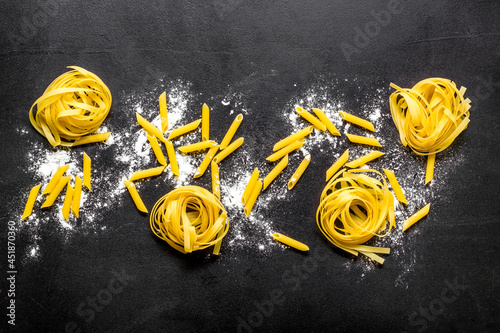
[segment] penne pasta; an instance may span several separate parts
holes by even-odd
[[[374,151],[372,152],[364,155],[359,158],[352,161],[346,164],[346,167],[353,168],[357,168],[382,156],[386,154],[383,153],[378,151]]]
[[[166,141],[163,135],[162,131],[148,121],[138,113],[136,113],[136,117],[139,124],[146,132],[153,136],[154,136],[164,142]]]
[[[46,194],[51,193],[51,192],[55,187],[58,183],[61,178],[69,167],[69,164],[67,164],[59,167],[54,174],[48,184],[43,191],[42,194]]]
[[[258,180],[259,176],[259,172],[258,168],[255,168],[248,182],[242,195],[242,202],[244,206],[248,200],[249,196],[251,195],[252,191],[256,184]]]
[[[403,225],[403,232],[407,230],[410,227],[428,214],[430,207],[430,202],[416,213],[406,220],[405,221]]]
[[[389,181],[398,201],[404,204],[408,204],[408,203],[401,188],[399,183],[393,171],[387,169],[383,169],[384,172],[386,176]]]
[[[65,220],[68,221],[69,217],[70,210],[71,208],[74,190],[68,181],[66,189],[65,197],[62,208],[62,214]]]
[[[66,185],[69,181],[71,177],[69,176],[65,176],[60,178],[60,179],[45,201],[42,205],[41,208],[46,208],[52,206],[52,205],[55,201],[62,190]]]
[[[90,192],[91,188],[91,160],[89,156],[84,152],[83,155],[83,183],[87,188]]]
[[[314,113],[325,126],[330,133],[335,136],[341,136],[341,134],[335,126],[321,109],[313,108],[311,109]]]
[[[252,192],[251,192],[245,205],[244,206],[244,212],[247,218],[248,217],[249,217],[257,198],[261,192],[263,187],[263,183],[260,179],[254,184],[256,185],[252,188]]]
[[[436,154],[434,153],[427,155],[426,175],[425,176],[425,184],[429,183],[432,179],[433,178],[435,161]]]
[[[173,173],[174,174],[178,176],[180,175],[180,174],[176,157],[174,148],[172,142],[169,140],[168,139],[165,143],[168,157],[170,162],[171,169]]]
[[[274,233],[275,234],[272,234],[273,239],[274,239],[284,244],[301,251],[308,251],[309,247],[303,243],[300,242],[287,236],[283,235],[279,233]]]
[[[302,175],[304,173],[310,162],[311,158],[310,154],[307,154],[299,165],[294,173],[290,179],[288,183],[288,189],[291,190],[296,184]]]
[[[241,123],[243,119],[243,115],[242,114],[238,114],[229,128],[220,144],[220,149],[223,150],[228,146],[235,134]]]
[[[266,158],[266,160],[272,162],[276,161],[280,159],[284,156],[298,149],[304,145],[305,141],[304,140],[300,140],[292,143],[282,148]]]
[[[79,215],[79,211],[81,198],[82,186],[82,179],[78,176],[76,176],[75,181],[75,185],[73,194],[72,205],[72,212],[78,219]]]
[[[212,184],[212,191],[215,196],[220,200],[220,186],[219,173],[219,169],[218,164],[213,161],[211,163]]]
[[[180,127],[173,130],[170,134],[168,138],[169,141],[173,139],[186,134],[196,129],[200,125],[201,121],[201,118],[197,120]]]
[[[340,114],[343,119],[348,122],[361,127],[365,129],[369,130],[373,132],[375,131],[374,126],[371,122],[364,119],[345,112],[343,111],[339,111]]]
[[[124,182],[136,206],[138,210],[142,212],[147,213],[148,211],[139,195],[135,186],[131,181],[125,180],[124,181]]]
[[[206,141],[209,140],[209,136],[210,118],[210,111],[208,106],[204,103],[202,107],[202,141]]]
[[[326,126],[317,118],[307,111],[301,107],[296,106],[296,112],[303,118],[310,123],[317,129],[321,131],[325,131],[326,130]]]
[[[288,155],[285,155],[280,161],[263,180],[263,190],[265,190],[283,170],[288,164]]]
[[[31,215],[37,196],[41,187],[41,184],[34,186],[30,191],[24,210],[22,216],[22,220],[24,220]]]
[[[346,150],[326,172],[326,181],[328,182],[329,179],[339,171],[342,166],[348,161],[349,155],[349,149],[346,149]]]
[[[166,159],[156,138],[148,133],[147,132],[147,137],[151,147],[153,151],[158,162],[162,165],[167,165]]]
[[[296,141],[298,141],[310,134],[311,134],[314,128],[314,126],[310,126],[308,127],[298,131],[287,137],[279,141],[274,145],[273,150],[274,151],[276,151]]]
[[[194,173],[194,178],[198,178],[202,176],[206,170],[208,166],[219,149],[219,146],[213,146],[208,152],[200,165],[197,169],[195,175]]]
[[[203,141],[179,147],[178,148],[181,152],[185,153],[189,153],[193,152],[200,151],[217,146],[217,142],[210,140],[206,140],[208,141]]]
[[[166,132],[168,128],[168,113],[167,109],[166,92],[164,92],[160,95],[159,100],[159,107],[161,123],[161,127],[162,133]]]
[[[130,182],[140,180],[146,178],[153,177],[161,174],[165,168],[167,166],[160,166],[158,167],[152,168],[138,171],[133,174],[129,179]]]
[[[106,133],[101,133],[90,135],[83,136],[79,138],[74,142],[70,145],[73,146],[77,146],[92,143],[99,142],[103,142],[107,140],[111,133],[112,132],[104,132]]]
[[[377,139],[364,136],[362,136],[346,133],[347,136],[350,142],[358,144],[368,145],[377,147],[381,147],[381,146]]]
[[[241,137],[231,143],[227,148],[217,154],[213,159],[214,163],[219,163],[234,151],[243,144],[245,138]]]

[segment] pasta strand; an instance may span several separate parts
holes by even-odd
[[[418,211],[404,222],[403,227],[403,232],[427,215],[430,209],[430,203],[429,203]]]
[[[348,122],[356,125],[373,132],[375,131],[374,126],[370,121],[364,119],[345,112],[343,111],[339,111],[340,114],[343,119]]]
[[[198,128],[202,120],[203,119],[199,119],[197,120],[180,127],[173,130],[171,132],[168,138],[169,141],[186,134]]]
[[[160,95],[159,100],[159,108],[161,123],[161,127],[162,133],[165,133],[168,129],[168,114],[166,96],[166,92],[164,92]]]
[[[62,190],[66,185],[69,181],[71,177],[69,176],[65,176],[61,177],[56,185],[44,202],[41,207],[42,208],[46,208],[52,206],[55,201]]]
[[[291,177],[288,183],[288,190],[289,190],[293,189],[296,184],[301,177],[303,173],[304,173],[310,162],[311,158],[310,154],[307,154],[299,165],[294,173]]]
[[[347,136],[350,142],[358,144],[367,145],[378,147],[382,147],[381,146],[377,139],[369,137],[357,135],[346,133]]]
[[[164,142],[166,141],[163,135],[162,131],[148,121],[138,113],[136,113],[136,117],[139,125],[150,135],[154,136],[160,140],[160,141]]]
[[[91,188],[91,160],[89,156],[84,152],[83,153],[83,183],[87,188],[90,192]]]
[[[326,172],[326,180],[328,183],[328,180],[340,170],[348,160],[349,156],[349,149],[346,149],[346,150]]]
[[[70,210],[71,208],[74,190],[68,181],[66,189],[65,197],[62,208],[62,214],[65,220],[68,221],[69,217]]]
[[[347,167],[350,168],[358,168],[380,157],[386,155],[382,152],[378,151],[373,151],[360,157],[344,165]]]
[[[152,168],[138,171],[132,174],[132,175],[129,179],[130,182],[139,180],[160,175],[164,170],[167,166],[160,166],[158,167]]]
[[[69,167],[69,164],[67,164],[59,167],[54,174],[48,184],[43,191],[42,194],[46,194],[51,193],[51,192],[55,187],[58,183],[61,178]]]
[[[179,176],[180,174],[177,161],[175,151],[172,142],[169,140],[168,139],[165,143],[166,148],[168,157],[170,162],[171,169],[174,175]]]
[[[218,150],[219,150],[219,146],[216,145],[211,148],[208,152],[200,165],[197,169],[194,175],[194,178],[198,178],[202,176],[210,164]]]
[[[275,234],[272,234],[273,239],[274,239],[284,244],[296,249],[300,251],[309,251],[309,247],[305,244],[298,241],[282,234],[278,233],[273,233]]]
[[[398,201],[404,204],[408,204],[408,202],[405,197],[400,185],[393,171],[387,169],[383,169],[384,172],[389,181]]]
[[[24,220],[30,216],[32,212],[37,196],[41,187],[41,184],[34,186],[30,191],[24,210],[22,216],[22,220]]]
[[[167,164],[165,157],[157,140],[155,136],[153,136],[148,133],[147,132],[147,137],[151,147],[153,151],[158,162],[162,165],[166,166]]]
[[[252,191],[250,194],[246,203],[244,206],[244,212],[247,218],[248,218],[253,208],[257,198],[261,192],[263,187],[263,183],[259,178],[253,187]]]
[[[317,108],[311,108],[314,113],[325,126],[330,133],[335,136],[341,136],[341,134],[335,126],[322,110]]]
[[[263,182],[263,190],[265,190],[275,179],[283,170],[288,164],[288,155],[285,155],[280,161],[269,173],[264,179]]]
[[[288,145],[296,141],[298,141],[302,139],[313,132],[314,126],[310,126],[308,127],[298,131],[287,137],[279,141],[274,145],[273,150],[274,151],[275,151],[279,150]]]
[[[245,205],[255,186],[258,180],[259,176],[259,172],[258,168],[255,168],[251,175],[251,176],[244,191],[242,195],[242,201],[243,205]]]
[[[296,106],[296,112],[303,118],[310,123],[317,129],[321,131],[325,131],[326,130],[326,126],[317,118],[307,111],[301,107]]]
[[[231,143],[227,148],[217,154],[213,159],[214,163],[219,163],[243,144],[245,138],[241,137]]]
[[[200,151],[211,148],[217,146],[217,142],[210,140],[205,140],[207,141],[203,141],[183,146],[177,148],[182,152],[185,153],[189,153],[193,152]]]
[[[266,160],[272,162],[276,161],[280,159],[284,156],[296,150],[297,150],[304,145],[305,141],[304,140],[300,140],[292,143],[282,148],[266,158]]]
[[[128,180],[124,180],[124,182],[138,210],[145,213],[149,213],[141,198],[135,186],[132,182]]]
[[[228,146],[235,134],[241,123],[243,119],[243,115],[242,114],[238,114],[229,128],[220,144],[220,149],[223,150]]]
[[[202,107],[202,141],[205,141],[209,140],[210,117],[210,111],[208,106],[204,103]]]

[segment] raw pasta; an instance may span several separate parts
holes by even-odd
[[[399,183],[393,171],[387,169],[383,169],[384,172],[386,176],[389,181],[398,201],[404,204],[408,204],[408,203],[401,188]]]
[[[299,115],[310,123],[316,128],[321,131],[325,131],[326,130],[326,126],[317,118],[307,111],[301,107],[296,106],[296,111]]]
[[[200,142],[179,147],[178,148],[181,152],[185,153],[189,153],[193,152],[200,151],[217,146],[216,142],[211,140],[208,140]]]
[[[381,147],[381,146],[377,139],[369,137],[357,135],[346,133],[347,136],[350,142],[358,144],[368,145],[377,147]]]
[[[42,95],[33,104],[29,112],[29,119],[34,128],[47,139],[52,146],[73,146],[75,142],[81,140],[90,134],[96,132],[107,116],[112,103],[112,97],[108,88],[97,75],[77,66],[68,66],[71,70],[61,75],[50,84]],[[105,136],[91,138],[92,140],[101,139]],[[32,114],[36,105],[36,115]],[[87,141],[87,143],[96,141]]]
[[[434,153],[428,155],[427,160],[426,167],[425,184],[429,183],[432,180],[434,172],[435,160],[436,154]]]
[[[219,149],[219,146],[215,146],[211,148],[210,149],[200,165],[197,169],[194,175],[194,178],[198,178],[202,176],[213,159],[215,155]]]
[[[311,158],[310,154],[307,154],[299,165],[294,173],[290,179],[288,183],[288,189],[291,190],[296,184],[302,175],[304,173],[310,162]]]
[[[156,137],[153,136],[148,133],[147,132],[147,137],[153,151],[157,160],[161,165],[165,165],[166,167],[167,163],[165,157],[157,140]]]
[[[403,232],[405,231],[414,224],[420,220],[428,214],[430,207],[430,202],[416,213],[406,220],[403,225]]]
[[[229,128],[220,144],[220,149],[223,150],[228,146],[235,134],[241,123],[243,119],[243,115],[242,114],[238,114]]]
[[[110,136],[111,132],[105,132],[107,133],[103,133],[88,135],[83,136],[77,139],[71,146],[77,146],[92,143],[98,142],[102,142],[106,141],[109,136]]]
[[[54,174],[48,184],[43,191],[42,194],[48,194],[52,192],[52,191],[58,183],[61,178],[69,167],[69,163],[68,165],[64,165],[59,167]]]
[[[280,159],[284,156],[296,150],[297,150],[304,145],[305,141],[304,140],[300,140],[292,143],[282,148],[266,158],[266,160],[272,162],[276,161]]]
[[[168,139],[165,143],[168,157],[170,162],[171,169],[174,175],[175,175],[179,176],[180,174],[176,157],[174,148],[172,142],[169,140]]]
[[[242,195],[242,201],[243,205],[245,205],[255,186],[258,180],[259,176],[259,172],[258,168],[255,168],[248,182]]]
[[[338,130],[326,115],[321,109],[316,108],[312,108],[312,110],[319,119],[326,127],[331,134],[335,136],[341,136],[341,134]]]
[[[184,135],[198,128],[202,120],[198,118],[198,120],[192,122],[180,127],[173,130],[172,131],[169,136],[167,140],[171,140],[183,135]]]
[[[37,196],[41,187],[41,184],[34,186],[30,191],[24,210],[22,216],[22,220],[24,220],[31,215]]]
[[[341,169],[348,160],[349,156],[349,149],[346,149],[346,150],[334,163],[327,171],[326,174],[326,181],[328,182],[329,179]]]
[[[373,132],[375,131],[374,126],[371,122],[343,111],[339,111],[340,114],[343,119],[348,122],[356,125]]]
[[[202,141],[210,140],[209,139],[210,117],[210,112],[209,107],[205,104],[203,104],[202,109]]]
[[[91,190],[91,160],[89,156],[84,152],[83,155],[83,184],[88,188],[86,189]]]
[[[52,206],[52,205],[55,201],[60,193],[69,181],[71,177],[69,176],[63,176],[65,177],[61,177],[56,185],[44,202],[41,207],[42,208],[46,208]]]
[[[244,212],[247,218],[248,217],[249,217],[257,198],[261,192],[263,187],[263,182],[259,179],[258,179],[253,187],[248,199],[244,205]]]
[[[231,143],[227,148],[217,154],[213,159],[214,163],[219,163],[243,144],[245,138],[241,137]]]
[[[274,239],[284,244],[301,251],[308,251],[309,247],[305,244],[298,241],[282,234],[278,233],[273,233],[275,234],[272,234],[273,239]]]
[[[138,171],[136,172],[130,177],[129,181],[135,181],[143,179],[160,175],[164,170],[166,166],[160,166],[158,167],[152,168]]]
[[[283,170],[288,164],[288,155],[285,155],[280,161],[269,173],[264,179],[263,182],[263,189],[265,190],[274,180]]]
[[[358,168],[382,156],[386,154],[379,151],[373,151],[360,157],[344,165],[347,167],[350,168]]]
[[[159,109],[160,113],[161,127],[162,133],[166,132],[168,128],[168,114],[166,96],[166,92],[164,92],[160,95],[159,100]]]
[[[314,126],[309,126],[309,127],[302,129],[283,139],[276,143],[273,148],[273,151],[276,151],[296,141],[300,140],[306,136],[312,133]]]
[[[138,210],[145,213],[149,213],[141,198],[135,186],[132,182],[128,180],[124,180],[124,182]]]
[[[75,185],[73,194],[72,205],[72,212],[78,219],[79,215],[79,211],[81,198],[82,186],[82,179],[78,176],[76,176],[75,181]]]
[[[62,214],[64,218],[67,221],[69,219],[69,215],[72,203],[74,190],[68,181],[66,189],[65,197],[62,208]]]
[[[136,113],[136,117],[139,125],[150,135],[154,136],[164,142],[166,141],[161,130],[149,122],[143,117],[138,113]]]

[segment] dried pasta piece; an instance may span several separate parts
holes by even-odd
[[[217,142],[210,140],[205,140],[207,141],[203,141],[183,146],[177,148],[182,152],[185,153],[189,153],[193,152],[200,151],[211,148],[217,146]]]
[[[227,148],[217,154],[213,159],[214,163],[219,163],[243,144],[245,138],[241,137],[231,143]]]
[[[213,159],[215,155],[219,149],[219,146],[213,146],[208,152],[200,165],[197,169],[194,175],[194,178],[198,178],[202,176]]]
[[[30,191],[24,210],[22,216],[22,220],[24,220],[31,215],[37,196],[41,187],[41,184],[34,186]]]
[[[311,158],[310,154],[307,154],[299,165],[294,173],[291,177],[288,183],[288,190],[289,190],[293,189],[296,184],[301,177],[303,173],[304,173],[310,162]]]
[[[212,184],[212,191],[215,196],[220,200],[220,188],[219,169],[218,164],[213,161],[211,163]]]
[[[203,188],[189,185],[191,186],[182,186],[173,190],[162,197],[155,204],[150,215],[150,227],[154,234],[159,238],[165,241],[173,248],[182,253],[190,253],[194,251],[201,250],[212,246],[216,247],[227,233],[229,228],[229,222],[225,208],[220,201],[214,194]],[[214,252],[218,252],[218,248],[214,248]]]
[[[149,213],[141,198],[135,186],[132,182],[128,180],[124,180],[124,182],[138,210],[145,213]]]
[[[296,150],[297,150],[304,145],[305,141],[304,140],[300,140],[292,143],[282,148],[266,158],[266,160],[272,162],[276,161],[280,159],[284,156]]]
[[[384,172],[386,176],[389,181],[398,201],[404,204],[408,204],[400,185],[393,171],[387,169],[383,169]]]
[[[175,129],[171,131],[170,136],[169,134],[168,140],[172,140],[178,137],[186,134],[198,128],[202,120],[203,119],[199,119],[197,120],[192,122]]]
[[[265,190],[274,180],[283,170],[288,164],[288,155],[285,155],[280,161],[269,173],[264,179],[263,182],[263,190]]]
[[[343,119],[348,122],[356,125],[373,132],[375,131],[374,126],[370,121],[364,119],[345,112],[343,111],[339,111],[340,114]]]
[[[386,155],[382,152],[378,151],[373,151],[360,157],[352,161],[345,164],[346,167],[351,168],[358,168],[384,155]]]
[[[434,172],[435,160],[436,154],[434,153],[427,155],[426,177],[425,175],[425,184],[429,183],[432,180]]]
[[[74,142],[70,145],[73,146],[77,146],[86,144],[99,142],[103,142],[107,140],[111,133],[112,132],[104,132],[106,133],[102,133],[90,135],[86,135],[79,138]]]
[[[229,128],[220,144],[220,149],[223,150],[227,147],[230,143],[241,123],[243,119],[243,115],[242,114],[238,114]]]
[[[96,140],[101,140],[104,136],[85,137],[90,134],[95,133],[107,116],[112,103],[112,97],[108,88],[98,76],[78,66],[68,66],[71,70],[61,75],[50,84],[42,95],[32,105],[29,112],[29,119],[34,128],[47,139],[52,146],[72,146],[76,144],[90,143]],[[32,114],[36,105],[35,115]]]
[[[71,177],[69,176],[64,176],[62,177],[61,177],[56,185],[44,202],[41,207],[42,208],[46,208],[52,206],[52,205],[55,201],[62,190],[66,185],[69,181]]]
[[[210,117],[210,111],[208,106],[204,103],[202,107],[202,141],[210,140],[209,139]]]
[[[83,155],[83,183],[88,190],[91,190],[91,160],[89,156],[84,152]]]
[[[381,146],[377,139],[369,137],[357,135],[346,133],[347,136],[350,142],[358,144],[368,145],[376,147],[381,147]]]
[[[69,164],[67,164],[59,167],[54,174],[48,184],[43,191],[42,194],[46,194],[51,193],[51,192],[55,187],[58,183],[61,178],[69,167]]]
[[[275,234],[272,234],[273,239],[274,239],[284,244],[296,249],[300,251],[309,251],[309,247],[305,244],[298,241],[282,234],[278,233],[273,233]]]
[[[405,221],[403,225],[403,232],[405,231],[414,224],[420,220],[428,214],[430,207],[430,202],[416,213],[406,220]]]
[[[72,203],[74,190],[68,181],[66,189],[65,197],[62,208],[62,214],[65,220],[68,221],[69,217],[69,215]]]
[[[79,212],[81,199],[82,185],[82,179],[78,176],[76,176],[75,181],[75,185],[73,194],[72,205],[71,209],[76,218],[80,217],[79,216]]]
[[[310,123],[317,129],[321,131],[325,131],[326,130],[326,126],[317,118],[307,111],[301,107],[296,106],[296,111],[299,115]]]
[[[129,179],[130,182],[135,181],[143,179],[160,175],[164,170],[166,166],[161,166],[153,168],[138,171],[133,174],[132,175]]]
[[[316,108],[312,108],[312,110],[319,119],[326,127],[327,129],[332,135],[337,136],[341,136],[341,134],[335,126],[321,109]]]
[[[151,147],[154,153],[157,160],[161,165],[165,165],[166,167],[167,163],[165,157],[157,140],[155,136],[153,136],[148,133],[147,132],[147,137]]]
[[[179,176],[180,174],[176,157],[174,148],[172,142],[169,140],[168,139],[165,143],[168,157],[170,162],[171,169],[174,175],[175,175]]]
[[[252,191],[249,196],[247,201],[244,206],[244,212],[247,218],[248,217],[249,217],[257,198],[261,192],[263,187],[263,183],[259,178],[253,187]]]
[[[251,175],[251,176],[244,191],[242,195],[242,201],[243,205],[245,205],[255,186],[258,180],[259,176],[259,172],[258,168],[255,168]]]
[[[302,139],[313,132],[314,126],[310,126],[308,127],[298,131],[287,137],[279,141],[274,145],[273,150],[274,151],[275,151],[279,150],[288,145],[296,141],[298,141]]]
[[[136,117],[139,125],[150,135],[154,136],[160,140],[160,141],[164,142],[166,141],[163,135],[162,131],[148,121],[138,113],[136,113]]]
[[[349,149],[346,149],[346,150],[334,163],[326,172],[326,180],[328,183],[328,180],[340,170],[348,160],[349,156]]]
[[[168,114],[166,96],[166,92],[164,92],[160,95],[159,100],[159,108],[161,124],[161,128],[162,134],[166,132],[168,128]]]

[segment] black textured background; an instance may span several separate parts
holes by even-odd
[[[3,1],[0,5],[0,67],[1,157],[0,228],[2,292],[1,330],[9,331],[5,309],[7,221],[20,219],[12,214],[13,201],[20,197],[20,189],[32,183],[25,156],[28,148],[15,128],[28,127],[30,139],[44,141],[30,126],[26,113],[48,84],[69,65],[79,65],[99,75],[112,91],[115,100],[108,121],[117,125],[135,120],[119,117],[126,93],[155,90],[161,79],[190,81],[200,103],[228,89],[241,92],[253,114],[240,131],[253,144],[245,146],[263,160],[267,153],[258,150],[288,133],[275,115],[292,97],[319,80],[326,82],[356,78],[358,84],[342,83],[350,107],[355,110],[360,89],[366,92],[387,87],[391,81],[406,88],[427,77],[447,77],[466,87],[473,102],[470,126],[449,149],[462,150],[467,159],[450,173],[440,195],[444,200],[434,200],[430,215],[421,225],[406,254],[416,253],[416,260],[403,287],[394,284],[401,271],[390,254],[384,267],[377,267],[361,280],[362,269],[346,269],[350,260],[325,241],[315,226],[314,216],[321,190],[324,169],[331,159],[311,166],[321,176],[294,190],[303,192],[303,201],[273,207],[273,225],[299,235],[314,249],[309,255],[277,250],[268,255],[259,255],[255,249],[224,250],[220,258],[179,255],[152,237],[145,218],[129,205],[101,218],[110,231],[89,235],[77,234],[65,243],[55,225],[47,225],[41,233],[41,259],[23,267],[20,258],[29,244],[29,230],[18,233],[17,316],[15,329],[21,332],[161,332],[243,331],[327,331],[350,332],[424,331],[497,332],[500,328],[500,260],[499,167],[500,5],[495,1],[400,1],[401,7],[374,36],[347,59],[341,49],[342,42],[355,46],[356,29],[364,29],[375,21],[371,13],[389,9],[391,1],[130,1]],[[125,287],[88,322],[77,313],[78,305],[107,287],[115,270],[132,276]],[[448,282],[468,286],[434,316],[425,319],[417,312],[438,306]],[[147,205],[152,205],[159,194],[145,195]],[[232,117],[221,121],[221,131],[229,125]],[[279,302],[268,306],[277,292]],[[92,152],[96,147],[82,148]]]

